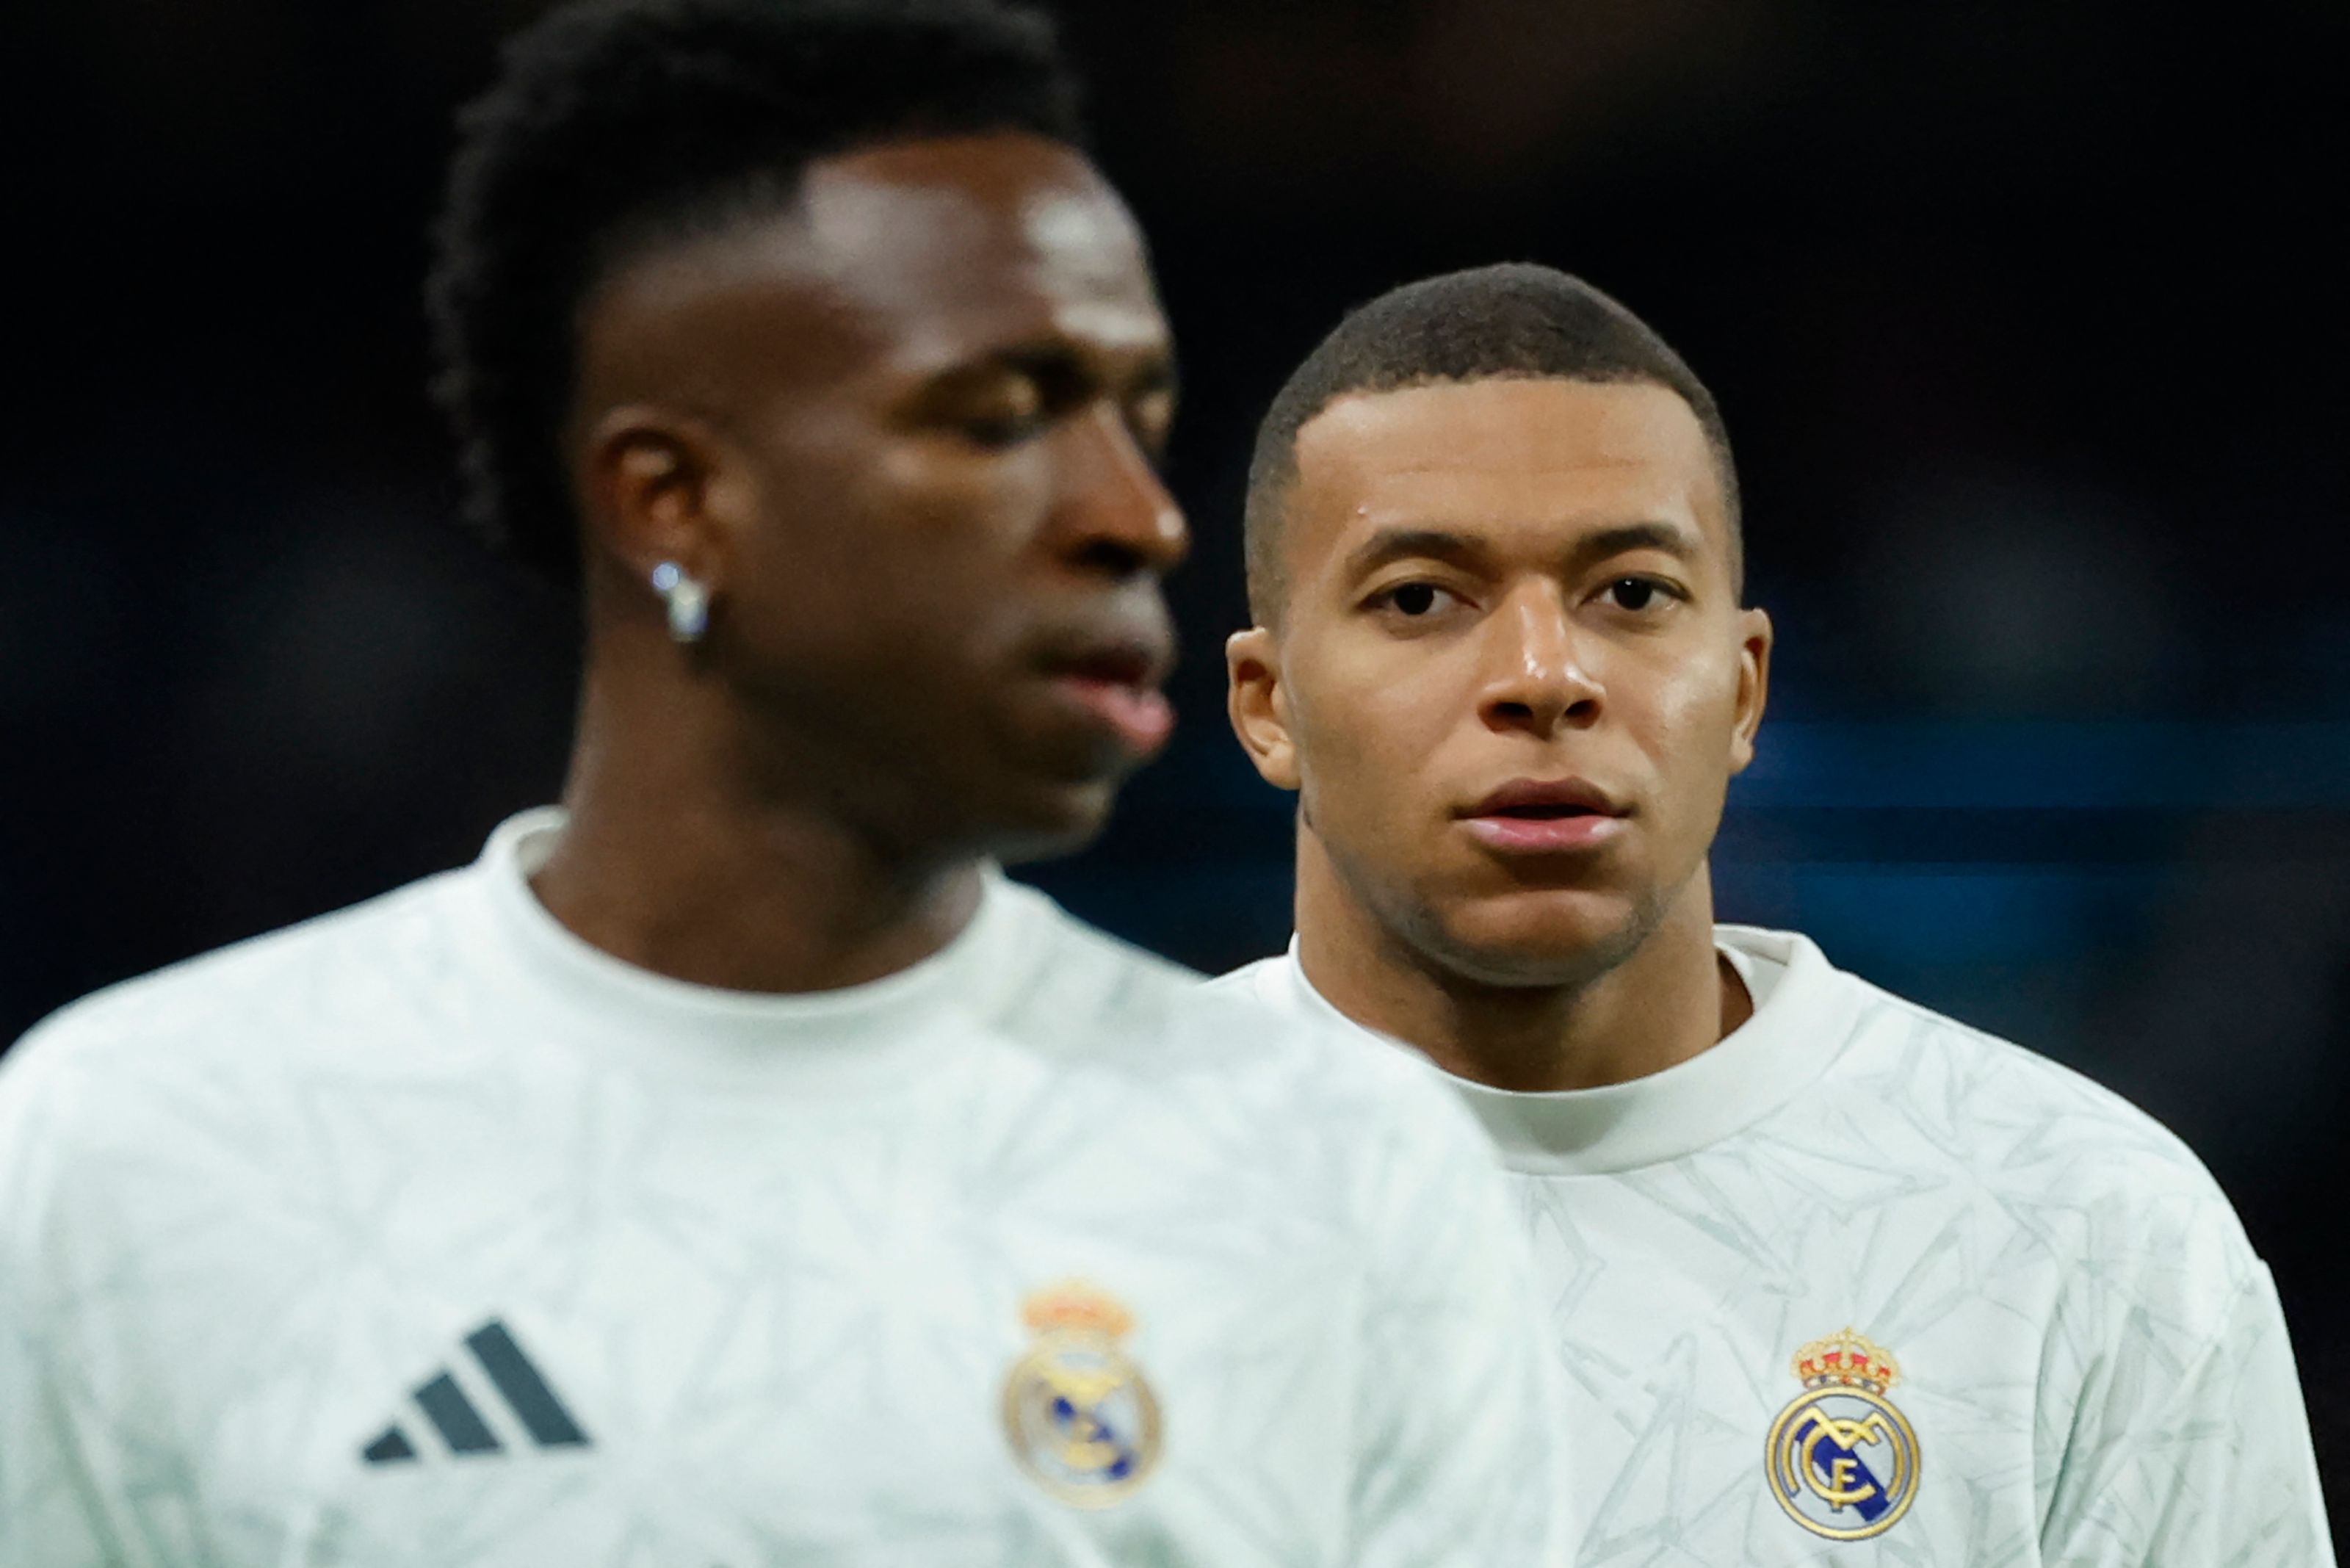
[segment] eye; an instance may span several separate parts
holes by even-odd
[[[983,448],[998,449],[1014,446],[1040,433],[1050,421],[1051,411],[1042,387],[1034,378],[1023,375],[1000,377],[972,389],[953,413],[964,437]]]
[[[1627,576],[1611,583],[1603,592],[1618,608],[1638,614],[1654,607],[1661,601],[1673,597],[1666,585],[1648,577]]]
[[[1046,421],[1035,412],[1006,413],[973,418],[964,422],[964,433],[974,444],[990,449],[1003,449],[1016,445],[1041,432]]]
[[[1155,467],[1165,471],[1175,405],[1172,389],[1158,389],[1144,393],[1128,402],[1125,416],[1134,440]]]
[[[1376,607],[1388,609],[1407,619],[1425,619],[1456,598],[1450,591],[1426,582],[1408,582],[1384,591],[1375,597],[1372,602]]]

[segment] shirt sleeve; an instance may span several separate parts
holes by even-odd
[[[26,1568],[112,1568],[113,1564],[146,1561],[130,1554],[116,1541],[86,1466],[82,1464],[61,1390],[45,1376],[41,1337],[19,1318],[13,1295],[5,1300],[10,1320],[0,1333],[0,1562]]]
[[[1372,1277],[1361,1385],[1350,1568],[1422,1568],[1437,1564],[1564,1564],[1566,1561],[1565,1444],[1556,1371],[1543,1334],[1529,1259],[1490,1145],[1458,1105],[1434,1083],[1435,1125],[1416,1153],[1388,1160],[1379,1174],[1378,1271]]]
[[[2217,1333],[2184,1366],[2162,1363],[2141,1335],[2119,1348],[2097,1375],[2078,1412],[2043,1537],[2043,1562],[2050,1568],[2200,1568],[2239,1563],[2331,1568],[2334,1561],[2311,1438],[2284,1320],[2268,1271],[2255,1263]]]
[[[86,1290],[75,1282],[79,1271],[60,1215],[74,1189],[69,1159],[76,1096],[54,1057],[66,1040],[40,1040],[38,1031],[10,1053],[0,1073],[0,1563],[11,1568],[148,1568],[205,1563],[168,1476],[169,1460],[119,1429],[99,1390],[90,1336],[109,1296],[105,1280]]]

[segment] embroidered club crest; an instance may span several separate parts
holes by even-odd
[[[1791,1518],[1815,1534],[1834,1541],[1861,1540],[1881,1534],[1898,1521],[1915,1500],[1919,1470],[1918,1443],[1909,1422],[1885,1397],[1898,1376],[1898,1366],[1887,1353],[1848,1328],[1801,1348],[1792,1365],[1805,1391],[1779,1413],[1766,1442],[1766,1466],[1772,1492]]]
[[[1113,1298],[1081,1281],[1070,1280],[1037,1292],[1024,1303],[1023,1316],[1035,1341],[1008,1376],[1003,1395],[1003,1421],[1014,1454],[1024,1469],[1055,1497],[1078,1507],[1106,1507],[1131,1494],[1147,1479],[1160,1456],[1160,1417],[1154,1393],[1120,1343],[1134,1328],[1131,1314]]]

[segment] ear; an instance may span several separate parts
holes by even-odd
[[[593,551],[613,558],[628,576],[641,584],[660,563],[672,562],[714,594],[723,589],[736,529],[750,499],[742,492],[745,480],[719,438],[702,422],[651,405],[629,405],[607,410],[589,431],[580,454]]]
[[[1294,792],[1300,787],[1286,693],[1279,679],[1279,646],[1276,633],[1261,626],[1232,635],[1225,646],[1228,678],[1228,714],[1235,734],[1262,777],[1277,787]]]
[[[1741,643],[1736,715],[1731,744],[1731,774],[1742,773],[1750,765],[1755,753],[1755,742],[1766,703],[1771,654],[1775,632],[1767,612],[1750,607],[1740,611]]]

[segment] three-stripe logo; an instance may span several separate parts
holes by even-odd
[[[481,1370],[532,1441],[542,1449],[589,1446],[589,1439],[502,1321],[494,1319],[465,1337],[464,1344]],[[461,1457],[504,1452],[506,1447],[452,1369],[445,1368],[413,1391],[413,1403],[452,1454]],[[398,1421],[363,1446],[360,1458],[370,1466],[417,1461],[420,1450]]]

